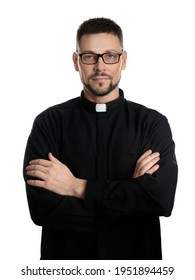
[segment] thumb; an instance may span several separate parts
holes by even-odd
[[[51,161],[55,162],[59,162],[58,159],[53,156],[51,152],[48,154],[48,159]]]

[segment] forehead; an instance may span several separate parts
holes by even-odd
[[[98,53],[101,53],[110,50],[120,51],[121,45],[120,47],[120,42],[118,37],[112,34],[106,33],[100,33],[96,34],[86,34],[82,36],[80,42],[79,51],[90,51]]]

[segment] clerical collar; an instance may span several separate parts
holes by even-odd
[[[81,106],[82,106],[86,109],[92,112],[96,112],[98,113],[111,111],[119,107],[123,104],[124,100],[124,94],[122,90],[120,88],[119,91],[119,98],[116,99],[110,102],[103,104],[98,104],[91,101],[85,98],[83,91],[81,92],[81,96],[80,100]]]

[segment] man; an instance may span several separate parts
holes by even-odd
[[[173,206],[177,177],[177,167],[171,131],[166,117],[155,111],[138,104],[125,100],[123,91],[118,87],[122,70],[126,68],[127,53],[123,49],[123,37],[121,28],[112,20],[104,18],[94,18],[83,22],[77,32],[77,44],[73,59],[75,70],[79,72],[83,88],[80,96],[64,103],[49,108],[36,117],[26,148],[24,163],[24,174],[31,217],[35,224],[42,226],[41,259],[162,259],[159,216],[170,216]]]

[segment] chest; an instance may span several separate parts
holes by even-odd
[[[134,122],[133,122],[128,114],[122,110],[116,111],[118,112],[93,114],[84,111],[79,114],[74,115],[68,120],[66,120],[65,124],[62,128],[61,136],[60,155],[63,162],[68,165],[75,175],[79,177],[88,179],[92,178],[107,179],[123,179],[132,177],[136,162],[141,152],[141,144],[142,134],[138,125]]]

